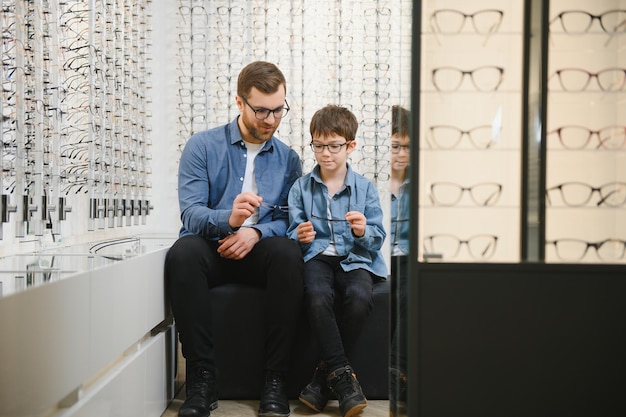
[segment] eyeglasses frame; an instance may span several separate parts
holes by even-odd
[[[266,120],[272,113],[275,119],[281,119],[289,113],[290,108],[286,99],[285,100],[285,105],[272,109],[263,108],[263,107],[254,109],[254,107],[250,105],[246,98],[242,96],[240,96],[242,100],[254,113],[256,120]],[[267,116],[263,118],[258,118],[258,113],[263,111],[267,111]],[[279,116],[275,113],[279,110],[284,113]]]

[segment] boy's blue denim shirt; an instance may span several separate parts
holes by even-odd
[[[202,236],[208,239],[217,240],[233,232],[228,222],[235,197],[241,193],[245,173],[247,152],[237,122],[238,116],[231,123],[192,135],[186,144],[180,159],[178,178],[178,193],[182,225],[179,236],[194,234]],[[288,216],[286,212],[269,206],[286,206],[289,191],[295,180],[302,175],[301,161],[297,153],[275,137],[271,137],[263,146],[256,158],[254,172],[259,194],[268,205],[260,205],[258,223],[252,226],[260,232],[262,238],[274,236],[285,236],[288,224]]]
[[[358,211],[364,214],[367,220],[366,233],[360,238],[353,234],[347,221],[333,222],[335,246],[340,256],[347,256],[341,263],[344,272],[361,268],[369,271],[383,280],[387,275],[387,267],[381,250],[386,234],[383,224],[383,214],[378,193],[373,183],[361,175],[354,172],[348,164],[345,186],[332,197],[331,210],[333,217],[342,219],[347,211]],[[316,232],[315,240],[309,244],[300,244],[306,262],[324,251],[331,241],[331,230],[328,220],[312,218],[312,214],[322,217],[327,216],[327,188],[319,176],[320,167],[316,165],[312,172],[298,179],[294,184],[289,194],[289,215],[290,223],[287,233],[288,237],[298,242],[297,225],[310,220]]]
[[[398,194],[396,195],[392,193],[391,198],[391,243],[392,248],[396,243],[405,255],[409,253],[409,215],[410,205],[408,189],[409,185],[409,181],[407,178],[400,187]]]

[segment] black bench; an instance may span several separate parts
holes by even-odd
[[[264,320],[262,304],[262,289],[236,284],[228,284],[211,289],[211,300],[214,311],[214,329],[218,367],[218,388],[219,398],[224,400],[257,399],[260,394],[263,380],[264,348]],[[375,283],[374,290],[374,307],[365,325],[354,353],[350,359],[367,398],[373,400],[388,399],[389,316],[390,314],[389,281]],[[309,382],[318,358],[318,349],[309,329],[308,321],[303,312],[295,343],[292,368],[288,376],[288,394],[291,399],[296,399],[301,389]]]

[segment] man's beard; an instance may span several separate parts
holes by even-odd
[[[276,130],[276,128],[275,128],[270,132],[266,133],[262,133],[257,129],[255,125],[250,125],[246,124],[246,127],[251,137],[257,140],[265,142],[271,138]],[[245,124],[245,119],[244,122]]]

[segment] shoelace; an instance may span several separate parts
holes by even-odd
[[[282,389],[283,384],[283,380],[279,374],[270,372],[267,376],[266,379],[266,390],[280,390],[281,387]]]
[[[196,375],[193,376],[192,382],[188,388],[187,395],[190,396],[197,394],[205,395],[208,391],[209,387],[209,381],[211,378],[211,373],[207,370],[201,369],[196,371]]]
[[[327,379],[328,371],[325,365],[318,365],[315,370],[315,380],[318,384],[323,386],[327,386]]]
[[[354,381],[353,374],[347,369],[338,376],[338,380],[336,384],[336,389],[338,395],[345,395],[346,392],[351,393],[354,389]]]

